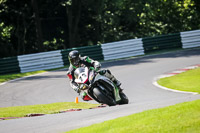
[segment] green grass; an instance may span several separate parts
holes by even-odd
[[[155,109],[146,111],[128,116],[119,118],[90,126],[70,131],[68,132],[71,133],[199,133],[200,131],[200,100],[196,100],[191,102],[183,103],[159,109]]]
[[[0,75],[0,83],[1,83],[11,80],[23,77],[36,74],[40,73],[44,73],[44,72],[57,70],[68,67],[69,66],[65,66],[65,67],[58,68],[45,70],[36,71],[23,73],[10,74]]]
[[[179,90],[184,91],[195,92],[200,93],[200,68],[198,68],[196,69],[190,70],[186,72],[184,72],[182,73],[171,77],[163,78],[159,80],[158,79],[158,84],[161,84],[159,85],[164,86],[171,89]]]
[[[37,71],[24,73],[10,74],[0,75],[0,83],[4,82],[18,78],[20,78],[26,76],[32,75],[40,73],[47,72],[44,70],[40,70],[42,71]]]
[[[58,113],[60,111],[65,111],[69,109],[87,109],[95,107],[99,105],[100,104],[93,104],[80,102],[76,104],[77,103],[71,102],[59,102],[61,103],[44,104],[38,105],[20,106],[10,107],[0,108],[0,118],[5,117],[22,117],[28,114],[33,114],[37,113],[42,114],[49,114]]]

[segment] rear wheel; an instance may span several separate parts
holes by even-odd
[[[111,97],[106,95],[103,91],[98,88],[94,88],[93,91],[93,95],[102,103],[106,104],[110,106],[112,106],[116,105],[116,101]]]

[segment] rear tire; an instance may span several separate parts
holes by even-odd
[[[112,106],[116,105],[116,101],[111,97],[110,96],[106,96],[106,95],[103,91],[98,88],[94,88],[93,91],[93,95],[102,103],[106,104],[110,106]]]

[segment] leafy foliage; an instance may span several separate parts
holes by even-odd
[[[26,0],[15,1],[1,0],[0,3],[0,44],[1,50],[0,57],[6,57],[52,50],[63,49],[80,46],[93,45],[110,42],[135,38],[138,38],[178,32],[199,29],[200,27],[200,1],[196,0],[153,0],[106,0],[45,0],[41,1],[37,0],[26,1]]]

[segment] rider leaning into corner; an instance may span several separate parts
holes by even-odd
[[[101,65],[98,61],[93,60],[87,56],[81,57],[81,56],[77,50],[74,50],[70,52],[68,56],[70,64],[69,69],[67,73],[68,76],[70,80],[70,84],[73,89],[78,93],[80,93],[80,90],[77,83],[75,81],[74,72],[77,68],[82,67],[94,67],[96,71],[97,69],[98,71],[98,73],[102,75],[103,75],[108,78],[115,83],[118,88],[119,88],[121,92],[123,90],[120,87],[121,83],[111,74],[110,70],[106,69],[101,69],[100,71]],[[85,92],[82,94],[81,95],[82,99],[85,101],[91,100],[87,95]]]

